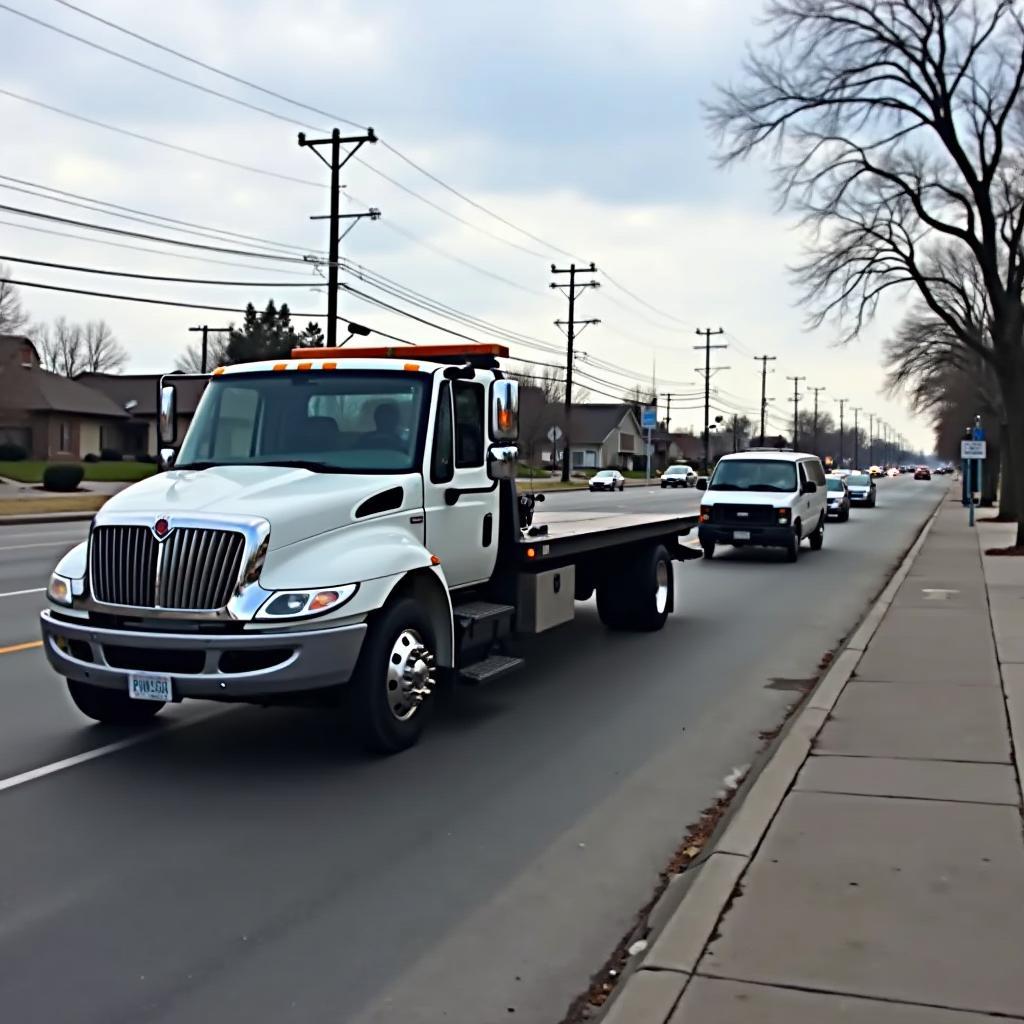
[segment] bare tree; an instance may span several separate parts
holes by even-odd
[[[52,372],[71,378],[84,370],[84,356],[83,333],[81,326],[68,322],[64,317],[58,317],[51,328],[46,325],[40,325],[35,328],[33,334],[43,367]]]
[[[767,18],[774,30],[768,47],[746,59],[747,83],[721,90],[708,112],[724,143],[722,159],[726,163],[770,147],[780,203],[800,211],[813,234],[804,262],[795,270],[813,326],[836,318],[847,341],[875,314],[881,297],[894,290],[915,291],[931,314],[945,325],[958,345],[992,367],[1008,420],[1008,468],[1018,516],[1024,515],[1024,226],[1024,114],[1020,103],[1024,73],[1024,20],[1014,0],[768,0]],[[975,279],[990,311],[984,344],[964,314]],[[1024,521],[1018,520],[1017,545],[1024,545]]]
[[[22,306],[19,293],[15,285],[9,280],[10,274],[9,268],[0,263],[0,334],[12,335],[21,333],[28,325],[30,318]]]
[[[109,326],[103,319],[88,322],[81,331],[82,343],[82,372],[103,373],[112,373],[122,369],[128,360],[128,354],[124,347],[118,342]]]

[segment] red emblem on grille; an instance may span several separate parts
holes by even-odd
[[[169,531],[170,527],[168,520],[165,518],[159,518],[154,525],[154,531],[158,538],[162,538],[166,536]]]

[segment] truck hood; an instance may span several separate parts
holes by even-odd
[[[318,473],[303,469],[268,466],[224,466],[201,470],[171,470],[140,481],[111,497],[96,518],[101,522],[105,512],[138,514],[140,518],[181,515],[230,514],[264,517],[271,525],[270,544],[275,549],[358,522],[353,513],[366,498],[400,487],[405,492],[400,504],[386,512],[422,509],[422,481],[418,474],[375,474],[371,475]]]

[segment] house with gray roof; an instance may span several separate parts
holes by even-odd
[[[568,432],[570,443],[570,464],[573,471],[604,468],[634,469],[636,464],[641,464],[644,453],[643,433],[632,404],[623,403],[594,403],[574,404],[571,409]]]

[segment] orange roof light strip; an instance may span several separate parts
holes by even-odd
[[[498,344],[437,344],[432,345],[359,347],[305,347],[293,349],[291,354],[293,359],[319,359],[398,358],[407,359],[411,356],[424,359],[432,357],[471,356],[489,355],[496,357],[509,357],[509,347]]]

